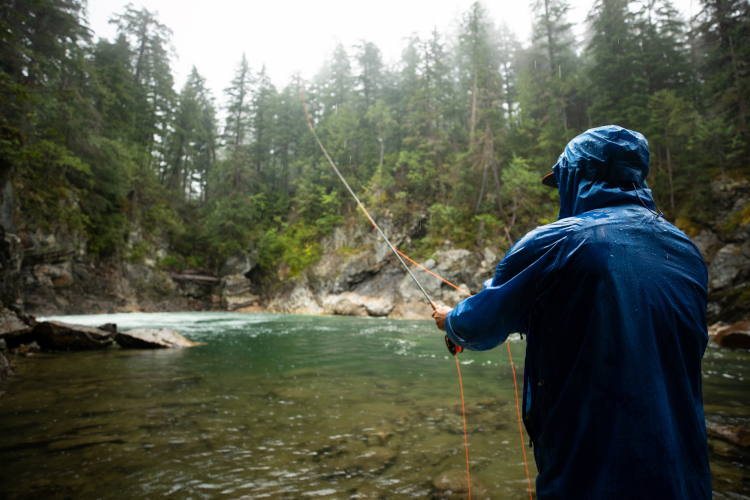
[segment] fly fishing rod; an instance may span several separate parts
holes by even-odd
[[[436,310],[437,306],[433,301],[409,268],[381,229],[368,212],[340,172],[330,157],[316,133],[312,125],[308,112],[300,81],[298,74],[298,86],[303,103],[303,105],[308,125],[320,148],[329,162],[331,166],[340,179],[357,203],[359,207],[377,230],[383,239],[408,273],[411,278],[421,291],[433,309]]]

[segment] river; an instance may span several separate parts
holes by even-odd
[[[17,376],[0,384],[0,496],[13,499],[252,498],[290,499],[377,498],[432,498],[431,479],[448,470],[465,471],[459,384],[455,366],[432,322],[367,318],[215,313],[131,314],[55,317],[63,321],[94,326],[113,321],[122,330],[138,327],[172,327],[205,346],[179,350],[127,350],[114,347],[101,351],[42,354],[17,360]],[[528,499],[522,447],[507,349],[503,347],[485,353],[461,353],[472,475],[485,484],[492,498]],[[708,423],[750,427],[750,354],[709,347],[704,360],[704,399]],[[750,499],[750,451],[710,437],[715,498]],[[520,385],[525,343],[514,334],[510,341]],[[523,437],[532,480],[537,474],[527,436]]]

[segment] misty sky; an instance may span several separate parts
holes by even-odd
[[[454,31],[461,14],[467,10],[474,0],[385,0],[371,1],[333,0],[280,0],[247,1],[229,0],[151,0],[144,2],[133,0],[135,8],[145,7],[158,12],[160,21],[173,30],[173,42],[178,58],[173,64],[177,90],[182,86],[193,64],[206,79],[218,102],[222,102],[224,88],[228,85],[244,50],[252,69],[258,70],[264,62],[274,83],[282,88],[297,71],[305,78],[312,78],[339,41],[348,48],[362,39],[373,42],[382,50],[385,63],[397,62],[407,39],[413,32],[426,36],[435,26],[444,36]],[[514,30],[524,44],[528,43],[531,30],[530,2],[519,0],[494,0],[483,3],[496,23],[504,22]],[[114,12],[123,13],[127,0],[88,0],[88,19],[96,37],[115,38],[115,27],[107,22]],[[569,0],[573,8],[569,21],[580,24],[585,19],[594,0]],[[698,0],[672,0],[685,17],[698,7]]]

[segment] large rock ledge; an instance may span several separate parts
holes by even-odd
[[[421,291],[391,254],[377,250],[377,244],[373,243],[374,247],[365,246],[359,252],[346,254],[330,254],[302,275],[288,280],[274,293],[267,305],[267,310],[271,312],[306,314],[322,314],[421,319],[429,318],[432,310]],[[446,242],[445,249],[436,251],[433,257],[420,263],[427,271],[414,264],[409,268],[436,304],[453,307],[473,293],[480,291],[483,287],[483,280],[488,279],[501,258],[491,248],[485,248],[483,252],[471,252],[467,250],[450,248],[451,242]],[[459,291],[427,272],[431,271],[459,286]]]
[[[133,329],[126,332],[118,332],[114,339],[117,344],[125,348],[145,349],[162,348],[183,348],[196,346],[200,344],[189,340],[175,330],[164,328],[159,329]]]
[[[111,345],[113,341],[113,337],[112,333],[96,328],[79,325],[70,324],[54,321],[43,322],[34,327],[31,333],[32,341],[36,341],[40,348],[44,350],[56,351],[75,350],[86,350],[106,348]]]

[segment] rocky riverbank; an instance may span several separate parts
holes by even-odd
[[[283,263],[273,272],[259,269],[252,251],[229,258],[217,269],[176,270],[165,268],[161,263],[168,253],[167,245],[152,245],[157,249],[137,262],[99,261],[88,256],[86,240],[79,234],[54,225],[49,228],[20,229],[17,236],[10,234],[4,236],[5,251],[17,271],[12,280],[2,282],[6,295],[15,293],[15,298],[5,306],[22,314],[43,315],[204,310],[251,311],[416,318],[428,317],[430,310],[419,291],[375,231],[356,218],[335,229],[322,243],[325,253],[317,263],[293,277]],[[692,238],[708,265],[710,294],[708,313],[709,325],[721,320],[727,323],[750,319],[750,184],[744,180],[712,184],[713,214],[708,224],[700,225],[688,219],[678,219],[675,224]],[[421,264],[472,294],[482,289],[482,281],[491,276],[503,253],[500,249],[487,246],[470,251],[447,241]],[[420,237],[427,214],[414,212],[405,220],[396,221],[386,216],[378,221],[396,247],[409,248],[412,239]],[[464,293],[456,290],[412,264],[412,270],[436,302],[453,306],[465,297]],[[132,247],[140,241],[140,232],[136,230],[130,235],[128,244]],[[14,219],[5,214],[1,222],[15,231]]]

